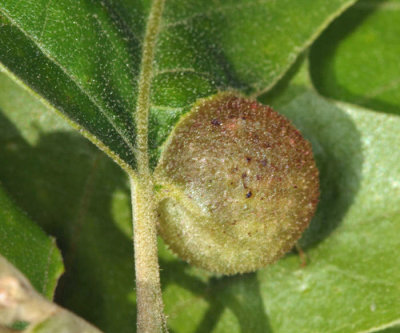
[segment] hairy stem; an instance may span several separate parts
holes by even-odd
[[[163,311],[163,306],[160,282],[157,247],[156,213],[155,209],[152,179],[149,168],[148,139],[148,124],[150,101],[150,92],[153,68],[154,52],[165,0],[153,0],[152,6],[146,28],[145,37],[143,43],[141,69],[139,81],[139,89],[135,115],[137,144],[136,148],[137,168],[137,175],[131,175],[132,201],[133,214],[136,281],[138,315],[137,324],[139,333],[167,332],[166,323]]]
[[[138,316],[137,323],[139,333],[167,332],[166,323],[163,311],[162,293],[161,292],[158,260],[157,245],[156,216],[154,206],[154,200],[152,191],[148,189],[148,184],[131,178],[132,198],[132,205],[134,216],[134,239],[135,261],[136,279],[137,301]]]

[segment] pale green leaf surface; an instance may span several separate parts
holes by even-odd
[[[289,328],[282,325],[285,312],[298,314],[299,319],[297,323],[300,331],[314,331],[349,332],[366,331],[399,320],[399,296],[400,263],[392,254],[400,245],[397,235],[400,227],[399,210],[400,178],[399,155],[393,152],[400,143],[400,119],[382,115],[347,105],[330,105],[313,94],[305,93],[280,110],[291,119],[312,142],[321,174],[321,199],[319,210],[301,244],[305,247],[309,263],[304,270],[293,270],[297,262],[289,259],[259,274],[262,292],[265,296],[266,308],[272,307],[279,319],[279,331],[286,332]],[[280,309],[275,308],[274,293],[278,299],[283,300],[282,286],[289,298]],[[325,299],[326,303],[313,306],[314,299]],[[278,280],[281,288],[275,288]],[[296,324],[294,320],[289,325]]]
[[[21,270],[29,279],[36,290],[50,299],[53,297],[55,289],[58,279],[63,271],[63,264],[61,256],[53,238],[49,238],[43,231],[22,212],[8,196],[0,181],[0,253]],[[3,165],[3,160],[0,158]],[[12,146],[8,147],[12,149]]]
[[[315,87],[323,94],[329,97],[353,103],[384,112],[400,114],[400,68],[399,64],[400,44],[400,0],[362,0],[334,22],[322,35],[312,47],[311,56],[311,72]]]
[[[142,0],[104,1],[82,0],[3,0],[0,4],[0,62],[28,86],[78,125],[82,132],[116,159],[135,168],[135,127],[133,119],[136,108],[137,87],[144,32],[151,1]],[[309,1],[265,1],[243,0],[217,1],[166,1],[156,48],[152,77],[151,109],[149,133],[152,166],[156,165],[160,147],[182,113],[187,112],[196,99],[212,94],[218,89],[236,88],[244,92],[257,94],[272,86],[287,70],[302,50],[309,46],[323,28],[355,0]]]

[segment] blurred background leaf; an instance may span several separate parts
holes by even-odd
[[[400,114],[400,68],[398,64],[400,51],[400,0],[361,0],[330,26],[313,45],[310,56],[311,62],[311,72],[314,84],[317,90],[325,96],[349,102],[387,113]]]

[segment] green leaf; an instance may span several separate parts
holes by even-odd
[[[311,56],[311,72],[316,89],[326,96],[346,101],[384,112],[400,114],[400,68],[398,64],[398,56],[400,52],[400,24],[400,0],[362,0],[333,23],[322,35],[312,47]]]
[[[72,120],[77,128],[124,167],[135,167],[135,132],[134,116],[136,109],[140,65],[150,2],[137,0],[109,1],[66,0],[54,1],[4,0],[0,5],[1,24],[0,35],[0,62],[12,73],[55,108]],[[285,72],[296,59],[300,52],[309,46],[323,28],[355,0],[311,1],[250,1],[246,0],[214,1],[167,1],[161,17],[161,27],[155,46],[155,58],[147,81],[152,80],[151,107],[149,135],[152,165],[156,164],[160,147],[182,113],[187,112],[196,99],[212,94],[218,89],[236,88],[249,93],[258,94],[271,87]]]
[[[63,264],[61,256],[54,239],[46,236],[43,231],[28,218],[9,198],[0,183],[0,254],[4,256],[26,274],[33,285],[38,291],[50,299],[53,297],[55,289],[58,279],[63,271]],[[13,149],[11,144],[7,149]]]

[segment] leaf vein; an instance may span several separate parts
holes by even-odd
[[[170,73],[192,73],[200,75],[198,76],[203,76],[208,78],[211,79],[213,78],[210,72],[207,72],[199,71],[193,68],[187,67],[182,68],[176,67],[178,68],[168,68],[160,70],[154,71],[153,76],[153,78],[157,77],[157,76]]]
[[[387,281],[380,279],[368,279],[366,276],[358,274],[353,272],[347,271],[337,266],[333,265],[327,265],[325,269],[336,272],[341,274],[352,279],[366,283],[383,285],[388,287],[393,288],[400,290],[399,286],[395,284],[389,283]]]
[[[39,35],[39,39],[41,40],[45,31],[47,24],[49,13],[49,7],[52,1],[53,0],[48,0],[48,1],[45,8],[45,17],[43,21],[43,25],[41,31]]]
[[[156,109],[168,111],[173,111],[180,112],[184,110],[187,106],[185,107],[172,107],[165,105],[160,105],[150,104],[150,107]]]
[[[381,94],[391,90],[396,89],[399,85],[400,87],[400,77],[397,77],[392,80],[385,85],[384,85],[373,90],[366,94],[355,103],[357,104],[361,104],[365,102],[370,99],[374,98]]]
[[[148,175],[149,171],[148,138],[148,127],[150,103],[151,84],[154,72],[154,68],[153,67],[156,42],[158,36],[164,5],[164,0],[154,0],[152,7],[152,11],[149,18],[142,50],[142,58],[140,70],[138,99],[137,99],[135,119],[136,120],[137,144],[137,159],[138,173],[144,175]]]
[[[229,10],[236,10],[248,7],[252,7],[256,5],[259,5],[273,2],[275,0],[255,0],[255,1],[247,3],[240,3],[240,4],[224,6],[224,5],[218,7],[214,7],[214,8],[207,11],[197,13],[190,16],[186,18],[182,19],[162,25],[161,30],[166,30],[173,27],[180,25],[186,25],[191,21],[195,19],[200,17],[213,15],[213,14],[221,12],[225,12]]]
[[[367,2],[363,1],[365,2],[359,2],[354,6],[358,9],[363,10],[378,9],[379,7],[379,10],[391,10],[395,11],[396,10],[400,10],[400,5],[399,3],[389,2],[382,2],[378,3],[374,2]]]

